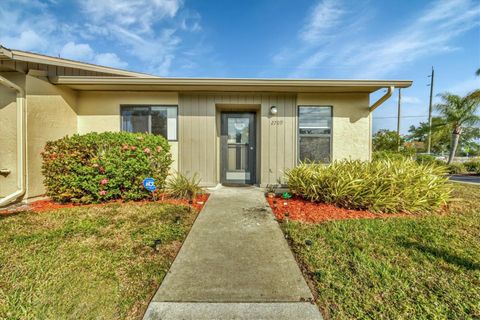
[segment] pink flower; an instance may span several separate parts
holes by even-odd
[[[101,167],[100,165],[99,170],[100,173],[104,173],[105,171],[104,167],[102,165]]]
[[[99,194],[103,196],[106,195],[107,192],[105,190],[101,190],[100,192],[99,190]]]
[[[104,185],[108,183],[108,179],[104,178],[106,179],[102,179],[100,183],[102,185]]]
[[[136,150],[138,148],[135,146],[131,146],[131,150]]]
[[[96,163],[95,162],[92,166],[96,168],[97,168],[100,166]]]
[[[162,147],[161,146],[157,146],[156,149],[157,152],[161,152],[162,151]]]
[[[122,146],[122,150],[128,150],[129,148],[128,144],[123,144]]]
[[[148,154],[151,152],[149,148],[145,148],[143,151]]]

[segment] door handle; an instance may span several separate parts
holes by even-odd
[[[254,149],[252,145],[250,148],[250,150],[252,150],[253,152]]]

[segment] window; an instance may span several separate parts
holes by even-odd
[[[167,140],[172,141],[177,140],[177,106],[121,106],[121,127],[122,131],[135,132],[147,132],[164,136]]]
[[[324,163],[327,163],[331,161],[331,138],[332,116],[332,107],[328,106],[299,106],[299,159],[302,161],[312,161]]]

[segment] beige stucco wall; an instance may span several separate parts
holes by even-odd
[[[8,195],[16,191],[18,182],[17,179],[17,107],[16,99],[17,95],[15,90],[0,85],[0,169],[7,169],[11,171],[7,176],[0,175],[0,198]],[[17,72],[2,72],[0,75],[15,83],[24,89],[25,83],[25,75]]]
[[[297,105],[319,105],[332,106],[333,113],[332,130],[332,160],[349,159],[371,160],[371,114],[369,110],[369,95],[365,93],[336,93],[334,94],[298,94],[297,99]]]
[[[43,177],[41,173],[41,153],[47,141],[54,140],[77,132],[77,121],[76,106],[77,94],[73,90],[58,87],[51,84],[48,81],[26,75],[26,105],[27,113],[26,117],[27,125],[27,191],[26,198],[36,197],[44,194]]]
[[[214,185],[220,181],[220,122],[219,118],[222,110],[255,111],[257,115],[257,182],[263,186],[272,183],[276,183],[278,178],[282,178],[285,170],[297,164],[298,105],[325,105],[333,107],[332,139],[332,159],[357,159],[370,160],[371,121],[369,109],[369,94],[344,93],[300,94],[296,95],[280,94],[211,94],[181,94],[179,108],[179,124],[180,172],[191,175],[198,172],[204,185]],[[275,115],[270,115],[270,106],[276,106],[279,112]]]
[[[170,92],[111,92],[83,91],[78,93],[78,115],[77,119],[78,133],[83,134],[90,132],[120,131],[121,127],[120,108],[121,105],[178,105],[178,94]],[[178,142],[170,141],[171,153],[174,161],[171,168],[176,171],[178,170]]]

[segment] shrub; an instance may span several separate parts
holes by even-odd
[[[406,155],[398,152],[390,151],[374,151],[372,157],[374,161],[389,159],[394,160],[400,160],[408,158]]]
[[[441,166],[446,166],[446,163],[443,161],[438,159],[434,156],[429,154],[417,154],[415,158],[416,162],[420,164],[433,164]]]
[[[480,170],[480,160],[471,160],[464,163],[464,166],[467,172],[477,172],[477,174]]]
[[[416,213],[429,211],[438,208],[447,201],[450,192],[444,167],[429,164],[421,165],[410,159],[387,159],[370,162],[355,161],[349,160],[337,161],[327,166],[319,164],[310,164],[302,163],[298,166],[285,172],[289,188],[292,193],[313,201],[331,203],[343,208],[369,210],[373,212],[383,212],[387,213],[404,212]]]
[[[450,164],[447,166],[448,173],[453,174],[458,174],[466,172],[466,169],[463,163],[459,162],[455,162]]]
[[[150,134],[116,132],[94,133],[82,135],[75,135],[54,141],[48,142],[42,155],[43,160],[42,171],[45,178],[46,194],[55,201],[89,203],[105,201],[113,199],[134,200],[144,199],[150,196],[149,192],[145,190],[142,183],[144,178],[151,177],[155,179],[157,188],[163,188],[172,162],[168,143],[163,137]]]
[[[196,173],[190,178],[182,174],[177,172],[176,175],[168,179],[167,184],[167,193],[172,196],[176,198],[193,200],[198,194],[203,192],[203,190],[200,186],[200,180]]]

